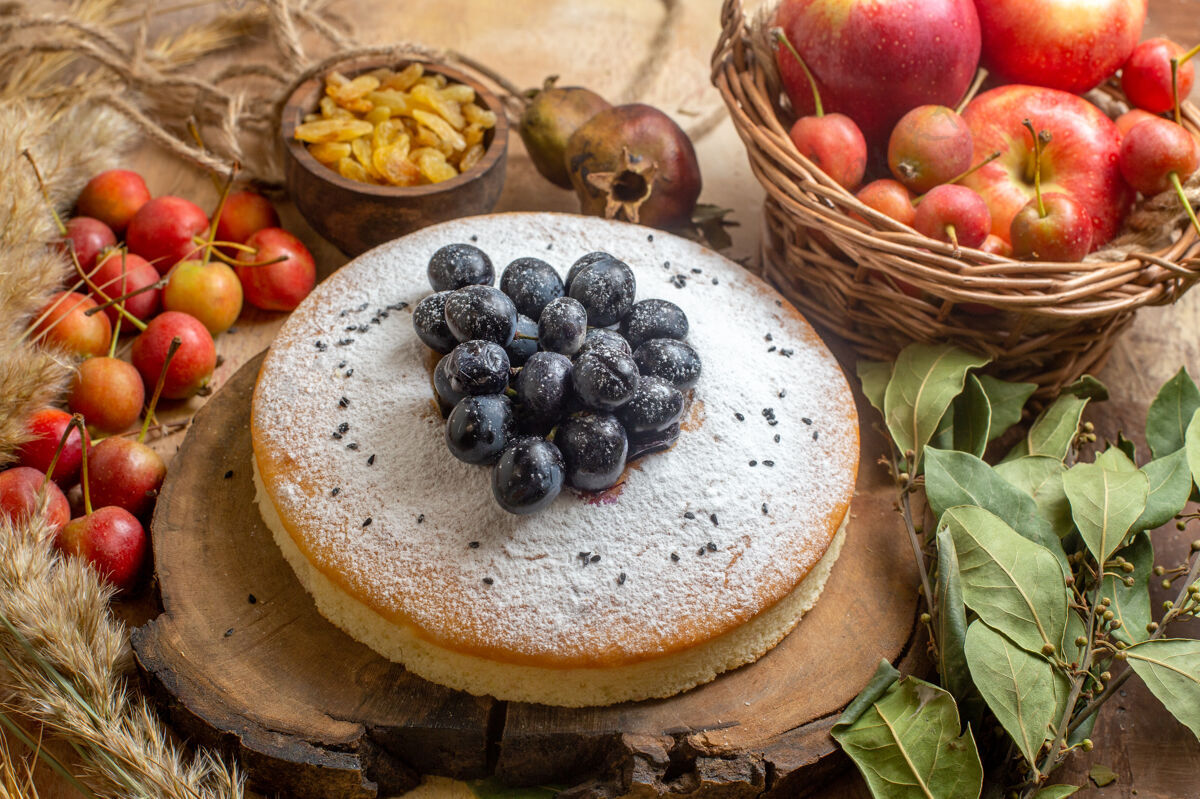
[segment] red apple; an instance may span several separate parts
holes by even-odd
[[[1000,157],[963,179],[963,184],[977,191],[985,200],[992,217],[992,233],[1008,241],[1013,217],[1034,197],[1035,144],[1023,122],[1029,119],[1038,131],[1049,130],[1052,141],[1043,154],[1042,191],[1065,193],[1075,198],[1089,214],[1093,225],[1092,247],[1103,245],[1117,232],[1134,196],[1120,173],[1118,161],[1122,136],[1113,122],[1091,103],[1067,92],[1032,86],[1012,85],[995,88],[976,97],[963,112],[975,141],[975,161],[999,151]]]
[[[127,438],[110,437],[98,442],[89,452],[89,484],[91,499],[97,505],[119,507],[141,518],[145,518],[153,507],[157,493],[166,475],[166,467],[161,457],[152,449],[143,443]]]
[[[170,272],[168,285],[163,289],[162,304],[165,310],[186,313],[196,318],[215,336],[229,329],[236,321],[241,311],[243,302],[243,288],[234,270],[224,263],[216,260],[206,264],[199,260],[189,259],[178,263]]]
[[[118,233],[124,232],[136,212],[152,198],[143,178],[138,173],[127,170],[113,169],[99,173],[85,185],[77,201],[77,211],[82,215],[94,217],[102,221]]]
[[[31,415],[25,426],[31,438],[18,448],[16,455],[20,465],[35,468],[44,474],[48,471],[61,442],[64,433],[72,419],[71,414],[52,408],[44,408]],[[77,428],[70,433],[54,467],[52,479],[61,486],[70,486],[78,480],[82,462],[84,441],[90,449],[90,436],[85,432],[82,438]]]
[[[163,196],[152,199],[141,207],[129,223],[126,238],[129,249],[147,260],[162,274],[166,274],[175,263],[198,254],[199,249],[192,239],[207,233],[210,221],[200,208],[188,200],[171,196]]]
[[[171,399],[183,399],[191,396],[208,384],[216,363],[215,346],[211,335],[201,322],[188,314],[174,311],[166,311],[150,321],[146,329],[134,341],[130,354],[132,363],[138,370],[146,387],[155,387],[165,364],[173,338],[179,337],[182,343],[168,366],[162,392],[163,397]]]
[[[797,120],[790,130],[789,135],[799,152],[837,183],[851,192],[861,183],[867,165],[867,147],[859,127],[847,116],[835,112],[821,116],[805,116]]]
[[[856,122],[870,146],[883,147],[893,126],[908,110],[923,104],[954,105],[961,99],[975,74],[980,52],[979,24],[974,2],[963,0],[784,0],[777,12],[776,22],[794,45],[816,78],[827,111],[844,113]],[[784,48],[777,51],[782,81],[798,116],[810,115],[814,108],[808,81],[799,65]]]
[[[267,198],[253,191],[243,190],[231,194],[227,197],[218,220],[216,231],[216,240],[244,244],[248,238],[261,229],[279,226],[279,217],[273,206]]]
[[[1040,205],[1036,199],[1029,202],[1013,219],[1010,235],[1014,256],[1020,260],[1069,263],[1081,261],[1091,249],[1092,224],[1083,207],[1068,195],[1060,193],[1042,194]]]
[[[112,328],[107,316],[102,311],[89,315],[87,311],[97,307],[97,303],[88,296],[74,292],[63,291],[54,294],[36,316],[37,323],[32,332],[32,337],[48,345],[60,347],[80,357],[100,356],[107,353],[111,342]]]
[[[56,545],[64,554],[81,557],[118,590],[126,591],[134,587],[141,572],[147,547],[146,533],[142,525],[130,512],[118,507],[106,506],[70,521],[62,529],[56,539]]]
[[[952,243],[957,247],[975,248],[985,240],[991,225],[990,213],[981,196],[970,189],[956,184],[946,184],[936,187],[923,196],[917,207],[913,227],[924,235],[939,241]]]
[[[912,203],[914,196],[901,182],[889,179],[879,179],[868,184],[857,192],[856,197],[865,205],[908,226],[913,226],[916,210]],[[852,217],[863,219],[857,214],[851,213]]]
[[[938,185],[949,182],[970,168],[974,149],[971,132],[964,119],[951,108],[939,105],[922,105],[908,112],[898,121],[888,141],[888,165],[895,178],[917,194],[923,194]]]
[[[241,280],[246,300],[260,309],[291,311],[312,291],[316,281],[316,269],[312,255],[299,239],[281,228],[265,228],[252,235],[245,243],[257,251],[253,253],[241,252],[238,256],[237,276]],[[274,263],[265,263],[281,258],[285,259]]]
[[[139,418],[145,397],[144,384],[138,371],[128,362],[113,357],[103,356],[86,360],[80,364],[74,376],[68,399],[68,405],[71,410],[84,416],[88,424],[103,432],[116,433],[126,430]]]
[[[13,523],[30,519],[40,508],[41,492],[44,485],[47,497],[45,517],[49,525],[58,532],[70,519],[70,507],[65,495],[56,483],[45,480],[45,473],[34,468],[23,466],[16,466],[0,473],[0,514]]]
[[[116,246],[117,240],[112,230],[102,221],[90,217],[79,216],[69,219],[65,226],[67,231],[62,244],[63,251],[66,252],[68,243],[73,246],[76,257],[85,273],[90,273],[100,253],[109,248]]]
[[[1120,169],[1127,182],[1144,195],[1152,196],[1171,190],[1176,182],[1185,182],[1200,166],[1200,150],[1195,139],[1183,127],[1165,119],[1157,119],[1142,122],[1132,128],[1123,141],[1120,153]]]
[[[1002,82],[1039,85],[1074,93],[1083,93],[1097,86],[1125,63],[1140,38],[1147,10],[1147,0],[976,0],[983,43],[982,65]]]
[[[153,285],[159,281],[161,277],[156,269],[140,256],[120,250],[112,250],[105,257],[92,275],[91,282],[110,299],[120,297]],[[162,289],[153,288],[127,297],[124,301],[125,309],[133,316],[146,322],[159,311]],[[110,305],[105,308],[105,313],[114,327],[120,314],[115,306]],[[93,290],[90,296],[99,303],[106,301]],[[126,322],[122,329],[133,330],[132,326]]]
[[[1154,113],[1162,113],[1174,108],[1175,97],[1173,86],[1171,60],[1181,58],[1186,52],[1183,47],[1165,38],[1153,38],[1138,44],[1122,68],[1121,85],[1127,99],[1133,106]],[[1194,64],[1189,60],[1179,65],[1177,72],[1178,94],[1181,99],[1187,98],[1191,91],[1195,75]]]

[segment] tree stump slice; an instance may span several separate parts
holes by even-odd
[[[886,445],[868,421],[862,428],[861,466],[844,548],[819,601],[785,640],[760,660],[674,698],[603,707],[574,709],[505,702],[446,689],[417,677],[356,642],[323,618],[282,557],[255,506],[248,418],[261,355],[248,361],[198,413],[163,487],[152,524],[153,552],[164,611],[132,635],[137,662],[160,705],[181,734],[236,757],[246,768],[252,788],[302,797],[360,798],[394,795],[414,786],[425,773],[469,779],[493,774],[512,784],[563,784],[571,797],[664,796],[744,797],[804,795],[844,762],[828,733],[838,713],[869,680],[881,658],[912,667],[923,647],[915,647],[918,576],[893,501],[893,488],[875,461]],[[860,419],[871,420],[876,414],[859,399]]]

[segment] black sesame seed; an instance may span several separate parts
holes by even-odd
[[[718,278],[714,277],[713,277],[711,281],[713,285],[717,285],[720,283],[719,282]]]
[[[349,423],[343,422],[338,425],[337,431],[342,434],[346,433],[349,429]]]
[[[653,234],[648,234],[647,237],[647,241],[649,242],[653,242],[654,238]]]
[[[347,362],[343,360],[344,361],[340,361],[337,367],[339,369],[345,368]]]
[[[807,417],[802,417],[801,420],[805,425],[811,425],[813,424],[813,420],[811,418]]]
[[[763,465],[769,468],[774,466],[775,462],[772,460],[764,460]]]
[[[368,307],[368,303],[367,302],[363,302],[358,306],[356,310],[360,312],[364,310]]]
[[[714,526],[719,526],[718,516],[714,513],[712,513],[709,518]]]
[[[473,541],[469,542],[468,547],[472,549],[478,549],[480,545],[480,542],[476,541]]]
[[[553,246],[553,243],[548,243],[546,247],[546,250],[551,250]]]
[[[343,310],[339,312],[338,316],[341,317],[345,317],[349,312],[348,310],[344,309]]]
[[[349,399],[344,396],[339,399],[338,404],[340,408],[344,409],[348,407],[350,403]]]
[[[691,520],[695,519],[696,517],[694,513],[689,511],[684,513],[684,518]]]
[[[593,554],[589,560],[592,563],[596,563],[601,560],[601,556],[598,554]]]
[[[670,559],[674,562],[678,562],[680,558],[679,557],[678,553],[674,552],[673,551],[670,555]]]
[[[698,549],[697,554],[699,556],[703,556],[706,552],[705,548],[702,546]]]
[[[664,261],[664,267],[669,268],[671,264],[671,262],[669,261]]]
[[[764,407],[761,412],[763,416],[767,418],[771,418],[774,416],[774,412],[773,408],[768,407]]]
[[[232,478],[234,473],[233,470],[227,470],[224,475],[224,479],[230,479]]]
[[[777,307],[782,307],[782,300],[776,299],[774,302]]]
[[[749,466],[753,467],[757,466],[758,462],[757,460],[751,459],[749,462]]]
[[[776,443],[780,443],[781,439],[781,438],[780,434],[775,434],[773,438],[774,442]]]
[[[776,426],[778,423],[778,419],[776,419],[772,418],[767,420],[769,426]]]
[[[358,326],[356,325],[351,325],[344,328],[345,332],[354,332],[358,330]]]
[[[623,585],[626,581],[626,574],[622,571],[618,576],[616,581],[618,585]]]
[[[581,552],[576,556],[582,561],[582,565],[585,566],[588,564],[591,553],[589,552]]]
[[[816,441],[817,439],[818,441],[818,431],[814,431],[812,435],[812,440]]]
[[[707,550],[710,552],[717,552],[717,545],[713,542],[709,541],[706,545]]]
[[[478,241],[478,237],[476,234],[472,234],[469,240],[472,242],[476,242]]]
[[[764,340],[768,342],[772,341],[774,336],[770,333],[768,333],[764,335]]]
[[[338,341],[337,344],[339,346],[346,346],[354,342],[354,338],[345,338]]]
[[[364,529],[372,524],[373,520],[370,516],[363,521],[362,526]]]
[[[779,351],[782,356],[791,358],[794,353],[794,350],[787,348],[783,348]]]
[[[332,437],[333,439],[338,440],[342,439],[342,434],[337,432],[333,432]]]
[[[375,324],[377,325],[381,323],[381,316],[374,316],[370,321],[371,324]]]
[[[234,628],[228,628],[224,633],[224,637],[228,637],[232,636],[234,632]]]
[[[416,521],[419,525],[421,522],[422,524],[425,519],[425,515],[422,513],[417,515]]]
[[[331,496],[336,496],[341,492],[341,488],[339,487],[334,487],[331,491]]]
[[[374,464],[376,456],[377,455],[373,454],[368,458],[367,463],[370,466]]]
[[[679,274],[677,274],[672,277],[670,281],[676,288],[681,289],[686,287],[686,276]]]
[[[483,583],[490,586],[494,584],[494,579],[490,577],[486,577],[484,578],[483,579]]]
[[[768,507],[767,503],[764,502],[761,507],[762,514],[764,515],[768,515]]]
[[[743,421],[745,420],[745,416],[740,412],[735,412],[734,414],[735,418],[739,421]]]
[[[774,345],[773,345],[768,348],[767,352],[775,352],[778,348]]]
[[[257,599],[254,594],[249,594],[248,597],[248,603],[252,604],[256,604],[257,603]]]
[[[352,442],[347,445],[347,449],[353,451],[357,451],[359,448],[359,444],[356,442]]]
[[[702,269],[697,267],[695,267],[690,270],[694,274],[700,274],[702,273]]]
[[[354,368],[350,368],[344,373],[344,377],[348,378],[352,376],[354,373]]]
[[[778,393],[778,397],[781,399],[785,398],[787,393],[787,389],[781,389]]]
[[[320,340],[315,341],[315,346],[318,351],[323,351],[327,350],[327,344]]]

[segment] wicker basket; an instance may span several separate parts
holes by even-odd
[[[1200,277],[1200,241],[1184,217],[1179,219],[1173,242],[1159,250],[1069,264],[1023,262],[974,250],[954,250],[864,206],[799,153],[787,135],[793,116],[781,91],[771,50],[745,17],[740,0],[726,0],[722,10],[722,33],[713,57],[713,81],[722,95],[747,150],[752,170],[767,192],[762,260],[763,274],[815,323],[848,341],[864,358],[889,359],[911,341],[952,341],[993,358],[995,372],[1007,378],[1038,383],[1040,397],[1049,396],[1084,373],[1099,370],[1118,334],[1129,324],[1137,307],[1171,303]],[[1200,112],[1185,103],[1185,126],[1195,135],[1200,132]],[[897,280],[921,290],[921,297],[901,292]],[[1116,87],[1107,87],[1110,99],[1122,99]],[[852,219],[846,212],[855,211],[870,222]]]

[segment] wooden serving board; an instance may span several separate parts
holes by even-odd
[[[845,545],[819,602],[785,640],[760,660],[674,698],[579,710],[505,702],[458,692],[424,681],[355,642],[321,616],[276,547],[254,504],[248,418],[261,355],[247,362],[198,413],[159,497],[151,532],[164,612],[132,636],[137,661],[177,730],[194,740],[234,755],[247,767],[253,787],[304,797],[369,797],[394,795],[416,784],[420,773],[471,779],[493,774],[512,784],[568,783],[580,796],[683,796],[705,787],[711,796],[803,795],[839,764],[829,730],[837,715],[869,679],[880,660],[912,660],[918,580],[885,474],[875,462],[885,443],[865,424],[860,474]],[[874,419],[874,410],[859,408],[862,419]]]

